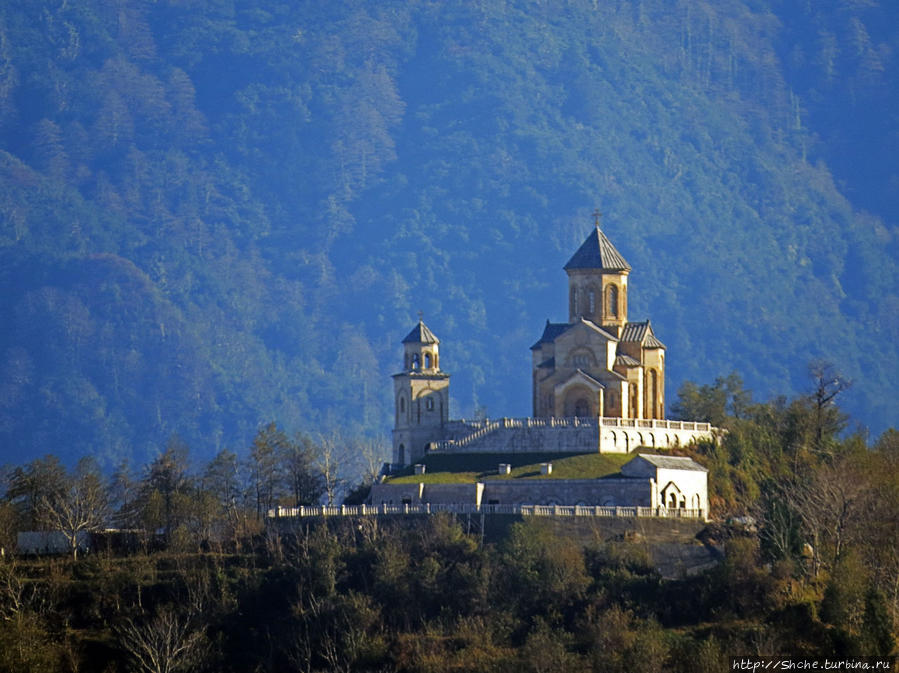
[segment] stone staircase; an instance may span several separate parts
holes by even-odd
[[[573,418],[504,418],[480,421],[450,421],[446,428],[448,439],[433,444],[430,452],[443,453],[546,453],[552,452],[567,453],[584,453],[597,452],[599,448],[599,427],[596,419]]]

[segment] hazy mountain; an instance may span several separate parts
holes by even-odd
[[[566,282],[561,267],[589,231],[593,207],[602,208],[604,229],[631,265],[631,318],[648,318],[668,348],[668,403],[683,380],[709,381],[736,369],[759,398],[805,392],[809,360],[827,358],[855,382],[844,403],[855,418],[878,433],[899,419],[895,379],[899,364],[899,254],[896,92],[899,8],[888,2],[580,2],[243,2],[230,0],[35,2],[0,6],[0,442],[16,462],[50,451],[71,457],[91,451],[109,464],[131,455],[140,462],[176,432],[202,456],[220,446],[244,447],[259,424],[273,419],[290,429],[385,433],[392,423],[391,375],[400,365],[400,341],[420,311],[442,342],[442,365],[453,374],[454,414],[525,415],[530,413],[529,350],[546,320],[566,318]]]

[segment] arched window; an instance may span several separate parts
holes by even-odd
[[[424,358],[425,364],[425,368],[430,370],[431,366],[431,356],[429,353],[425,353]]]
[[[434,401],[433,397],[428,397],[426,403],[426,407],[428,411],[433,411],[434,407]]]
[[[617,317],[619,312],[619,300],[618,287],[613,284],[609,284],[607,291],[607,314],[612,317]]]
[[[595,357],[589,349],[581,349],[570,354],[567,364],[572,367],[589,368],[594,366],[596,361]]]
[[[406,406],[405,403],[405,398],[401,397],[399,401],[399,410],[401,414],[405,413]]]
[[[420,361],[418,352],[412,355],[412,369],[415,370],[419,369],[420,365]]]
[[[578,305],[578,289],[576,286],[572,286],[570,290],[570,313],[573,317],[577,317]]]
[[[405,464],[405,449],[404,444],[401,443],[398,448],[398,461],[401,465]]]
[[[588,292],[589,314],[593,316],[596,312],[596,294],[595,290],[591,287]]]
[[[659,418],[658,396],[659,394],[658,387],[658,376],[656,370],[650,370],[649,375],[649,390],[651,409],[648,415],[649,418]]]

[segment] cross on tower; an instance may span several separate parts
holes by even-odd
[[[598,208],[595,208],[592,214],[594,219],[594,223],[596,228],[599,228],[600,224],[599,224],[602,214]]]

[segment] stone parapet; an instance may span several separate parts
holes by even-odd
[[[599,453],[629,453],[638,448],[670,448],[687,445],[697,440],[714,438],[716,429],[707,423],[646,419],[548,417],[544,418],[510,418],[448,421],[444,429],[445,440],[431,443],[429,452],[450,453]]]

